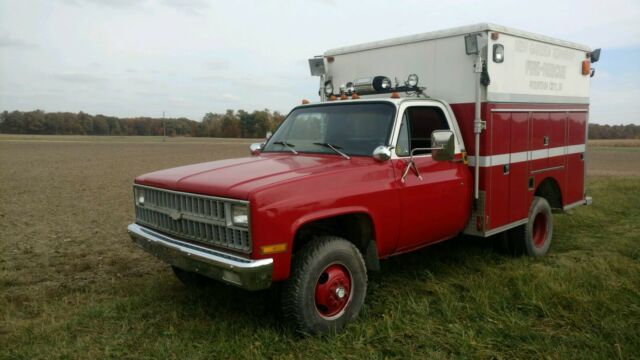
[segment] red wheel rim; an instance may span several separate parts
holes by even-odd
[[[328,318],[333,317],[341,313],[345,308],[351,298],[352,282],[350,273],[343,265],[337,264],[332,264],[323,270],[317,281],[315,289],[315,303],[318,313],[322,316]]]
[[[537,247],[542,247],[546,241],[547,233],[547,219],[546,215],[542,213],[538,213],[535,217],[534,220],[532,232],[534,244]]]

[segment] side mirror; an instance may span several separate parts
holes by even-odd
[[[601,50],[602,49],[598,48],[589,53],[590,61],[592,63],[598,62],[599,60]]]
[[[374,150],[372,154],[373,158],[378,161],[381,162],[388,161],[391,157],[391,148],[387,146],[379,146],[374,149]]]
[[[431,139],[431,146],[435,149],[432,152],[432,158],[437,161],[449,161],[453,160],[455,150],[455,146],[454,135],[452,131],[448,130],[437,130],[432,132]]]
[[[273,133],[271,131],[267,131],[266,134],[266,140],[269,140],[271,137]]]
[[[250,145],[250,149],[251,155],[256,156],[260,153],[264,145],[264,143],[253,143]]]

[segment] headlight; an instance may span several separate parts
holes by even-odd
[[[331,96],[333,93],[333,85],[331,81],[327,81],[326,83],[325,81],[324,91],[326,96]]]
[[[416,74],[410,74],[407,79],[407,83],[406,81],[407,86],[412,87],[416,87],[418,83],[419,78],[418,77]]]
[[[145,199],[144,194],[144,190],[139,188],[137,188],[135,194],[136,192],[136,201],[138,205],[143,206],[144,206]]]
[[[234,204],[232,206],[232,221],[233,225],[247,227],[248,225],[248,210],[246,205]]]

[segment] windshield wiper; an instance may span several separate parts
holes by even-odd
[[[298,155],[298,152],[294,149],[292,148],[296,145],[287,142],[285,141],[276,141],[272,144],[281,145],[285,147],[292,152],[297,155]]]
[[[341,149],[342,147],[328,143],[324,142],[314,142],[313,144],[326,147],[331,149],[345,158],[349,160],[350,160],[350,156],[349,156],[338,149]]]

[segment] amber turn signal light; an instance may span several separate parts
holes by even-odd
[[[302,102],[303,105],[309,104],[310,102],[309,100],[305,99],[303,99]]]
[[[583,60],[582,65],[582,75],[589,75],[591,71],[590,66],[590,60],[586,59],[588,60]]]
[[[270,254],[283,252],[286,251],[287,247],[287,243],[280,243],[278,244],[269,245],[261,246],[260,248],[261,254],[266,255]]]
[[[394,92],[391,94],[391,98],[394,99],[399,99],[400,97],[399,93],[398,92]]]

